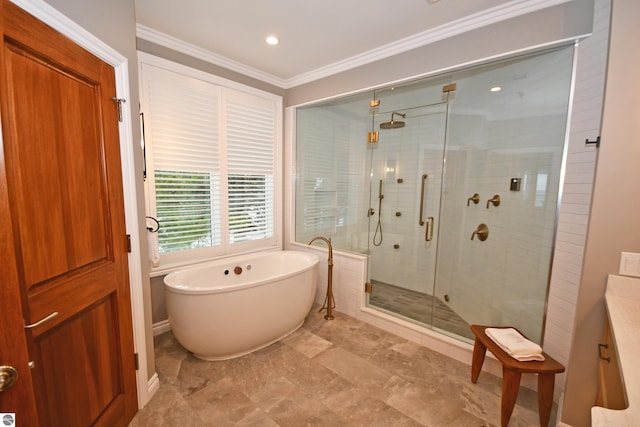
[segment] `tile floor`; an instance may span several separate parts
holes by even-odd
[[[137,414],[129,427],[154,426],[297,426],[499,426],[501,380],[483,371],[476,385],[471,383],[469,366],[340,313],[331,321],[325,320],[315,305],[302,327],[283,340],[251,354],[227,361],[208,362],[197,359],[178,344],[170,332],[155,338],[156,369],[160,379],[160,388],[148,405]],[[509,426],[538,426],[536,393],[522,388]]]
[[[468,342],[473,342],[474,337],[470,330],[469,324],[456,313],[445,303],[431,295],[426,294],[406,289],[385,283],[372,280],[372,290],[369,301],[370,305],[383,309],[417,321],[426,325],[431,325],[467,339]]]

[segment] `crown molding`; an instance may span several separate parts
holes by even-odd
[[[158,44],[262,81],[284,89],[288,89],[383,59],[476,29],[540,10],[568,2],[572,0],[514,0],[508,3],[488,9],[385,45],[379,47],[341,61],[333,63],[288,79],[281,78],[225,57],[139,24],[137,26],[137,37]]]
[[[157,44],[204,61],[259,80],[281,88],[286,88],[287,82],[286,80],[247,65],[181,40],[161,32],[140,24],[136,24],[136,33],[137,37]]]
[[[445,39],[486,26],[567,2],[572,0],[515,0],[504,5],[498,6],[442,25],[371,50],[344,60],[299,75],[287,80],[287,88],[294,87],[361,66]]]

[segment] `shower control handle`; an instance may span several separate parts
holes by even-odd
[[[493,196],[493,198],[489,199],[487,202],[486,208],[488,209],[490,203],[497,207],[498,206],[500,205],[501,201],[501,200],[500,196],[496,194],[496,195]]]
[[[478,204],[480,200],[480,197],[478,193],[474,193],[474,194],[472,197],[468,198],[467,202],[467,206],[471,205],[470,204],[470,202],[473,202],[474,204]]]
[[[474,239],[476,235],[480,241],[484,241],[488,238],[489,232],[489,230],[485,223],[481,223],[483,224],[478,225],[477,229],[472,233],[471,240],[475,240]]]

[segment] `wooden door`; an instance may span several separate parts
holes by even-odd
[[[137,410],[135,369],[122,183],[114,70],[110,66],[6,0],[0,0],[0,25],[3,37],[0,52],[0,112],[2,120],[2,138],[0,142],[0,291],[0,364],[17,367],[19,379],[13,387],[0,393],[0,412],[16,412],[17,426],[126,426]],[[37,326],[26,328],[43,319],[49,319]]]

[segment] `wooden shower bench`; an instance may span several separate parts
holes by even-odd
[[[521,373],[528,373],[538,374],[538,408],[541,427],[548,427],[553,400],[553,392],[556,373],[564,372],[564,366],[543,352],[545,361],[519,361],[510,356],[503,350],[490,338],[485,333],[485,328],[492,328],[492,326],[471,325],[471,330],[475,336],[475,340],[472,359],[471,378],[472,383],[476,383],[482,367],[487,349],[501,362],[503,369],[503,376],[501,410],[501,427],[507,427],[514,408],[520,385]]]

